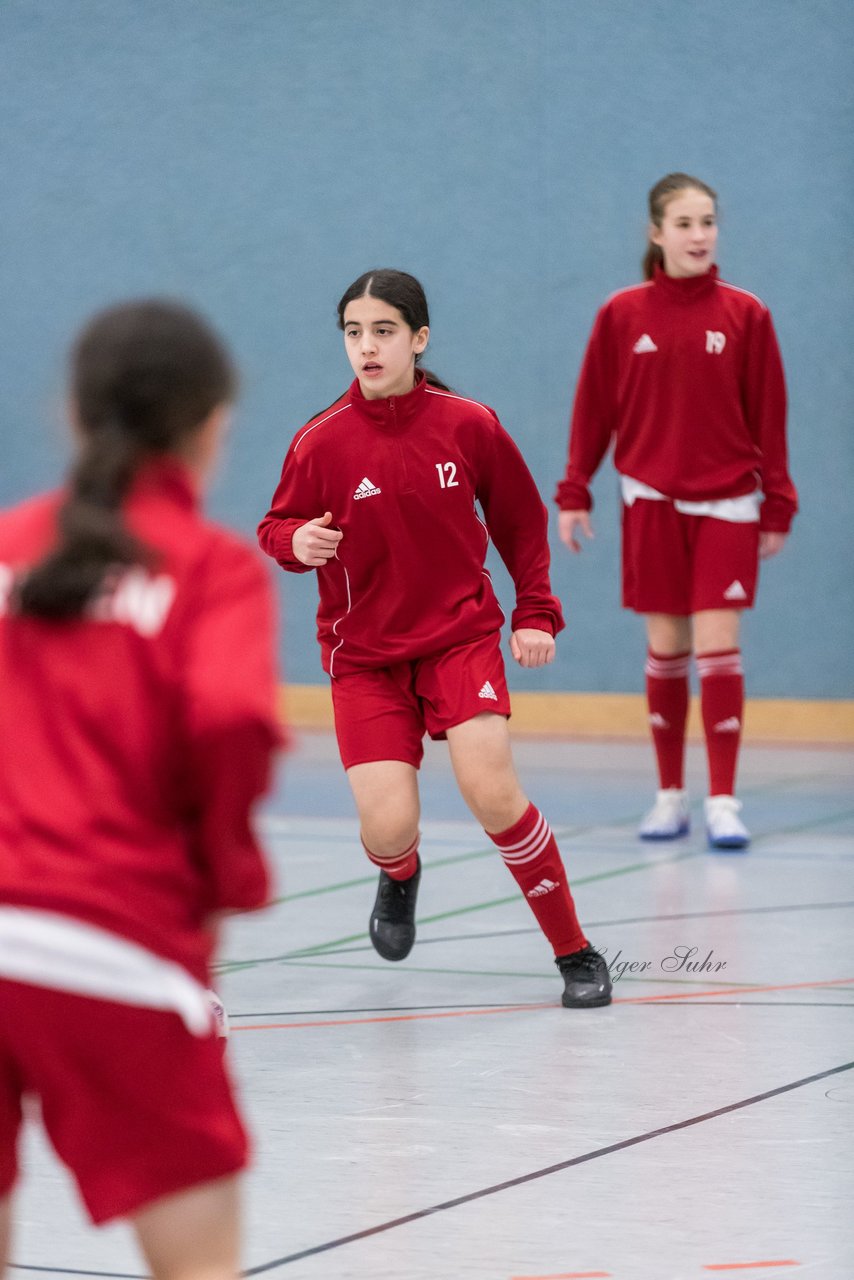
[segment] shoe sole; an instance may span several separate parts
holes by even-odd
[[[750,841],[741,838],[723,838],[716,840],[709,838],[708,843],[709,850],[720,852],[738,853],[745,852],[749,845]]]
[[[562,1005],[566,1008],[591,1008],[604,1007],[611,1004],[612,1000],[612,994],[591,1000],[573,1000],[569,999],[564,995],[562,999]]]
[[[674,832],[662,833],[647,833],[639,832],[638,835],[641,840],[659,842],[664,841],[668,841],[680,838],[690,833],[690,825],[686,824]]]

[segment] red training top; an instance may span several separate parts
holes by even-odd
[[[413,390],[401,398],[366,400],[356,379],[342,397],[298,432],[288,451],[271,508],[259,526],[260,546],[287,571],[308,571],[292,554],[294,530],[329,511],[343,535],[336,557],[318,569],[320,603],[317,618],[323,665],[332,677],[437,653],[501,629],[504,618],[483,562],[490,534],[514,581],[518,598],[511,626],[537,628],[555,634],[564,626],[559,602],[550,592],[546,510],[519,450],[489,407],[428,385],[420,372]],[[481,504],[486,525],[475,511],[475,500]]]
[[[129,528],[158,555],[153,567],[126,570],[82,619],[56,622],[9,612],[14,575],[41,558],[55,540],[59,494],[42,495],[0,514],[0,903],[55,911],[111,931],[183,966],[206,985],[211,942],[205,919],[216,911],[257,908],[268,900],[268,874],[249,819],[253,804],[267,788],[272,755],[282,739],[275,712],[273,593],[262,563],[240,539],[201,518],[189,473],[175,460],[161,460],[141,472],[125,507]]]
[[[716,266],[700,277],[672,279],[659,267],[652,281],[620,291],[607,301],[596,317],[579,378],[571,424],[568,467],[555,496],[563,510],[591,509],[590,482],[614,437],[614,464],[620,473],[644,482],[673,500],[700,501],[737,497],[762,489],[761,529],[787,532],[797,507],[797,495],[787,470],[785,385],[782,364],[770,313],[758,298],[719,279]]]

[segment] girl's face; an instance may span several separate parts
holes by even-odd
[[[667,203],[660,228],[653,226],[650,231],[650,240],[661,248],[664,259],[664,269],[667,275],[678,278],[698,276],[708,271],[715,261],[718,231],[714,201],[706,194],[696,189],[690,188],[678,193]]]
[[[426,348],[430,331],[426,325],[415,332],[411,329],[398,309],[375,297],[366,295],[348,303],[344,315],[344,337],[347,354],[365,399],[378,399],[402,395],[412,390],[415,378],[415,356]]]

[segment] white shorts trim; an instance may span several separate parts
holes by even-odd
[[[752,493],[735,498],[701,501],[696,502],[676,499],[672,499],[645,483],[625,475],[620,475],[622,499],[625,505],[631,507],[637,499],[672,501],[676,510],[684,514],[712,517],[734,523],[757,523],[760,518],[760,508],[763,497],[761,491],[757,490]]]

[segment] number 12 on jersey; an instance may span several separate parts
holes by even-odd
[[[456,473],[456,464],[449,462],[435,464],[439,477],[440,487],[444,488],[459,487],[459,482],[455,479]]]

